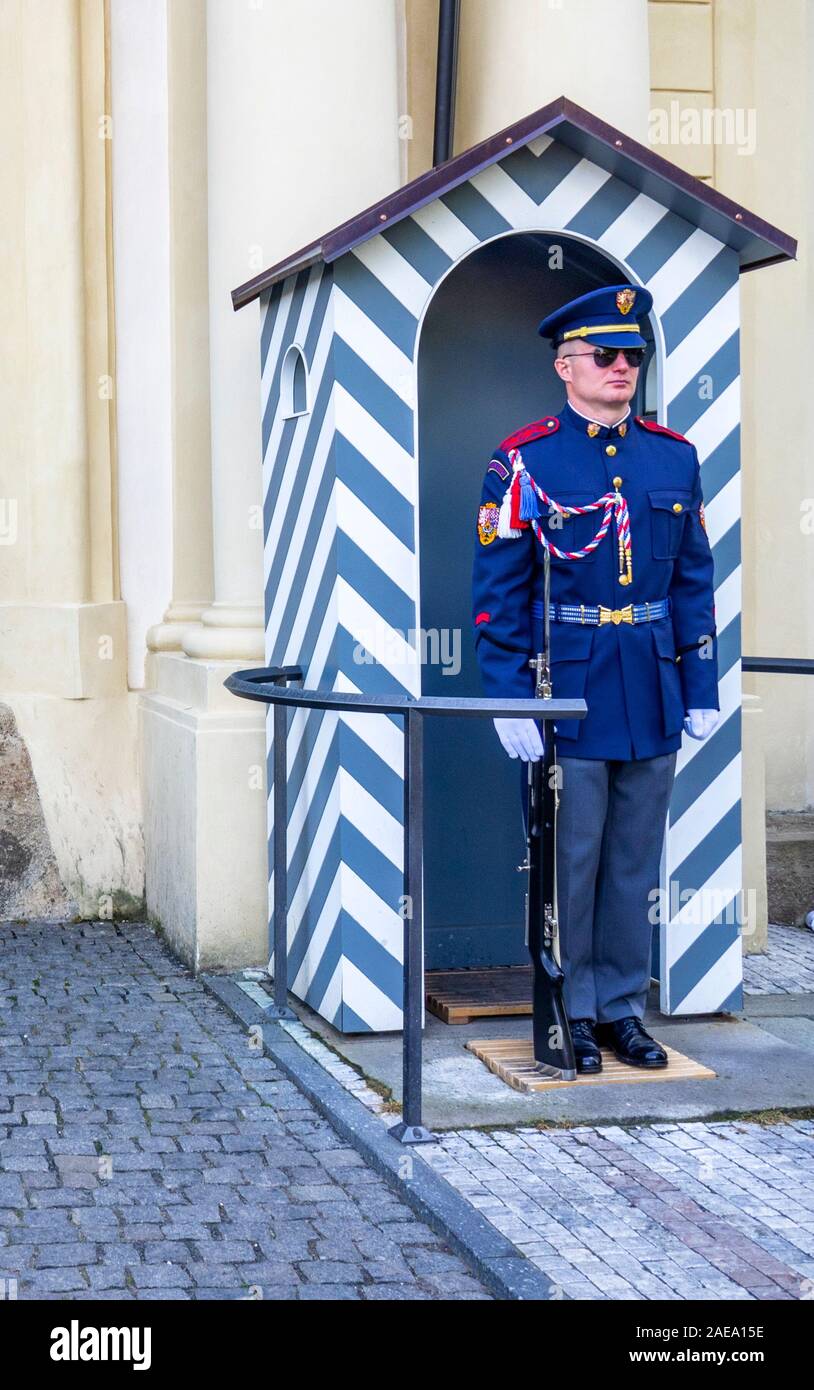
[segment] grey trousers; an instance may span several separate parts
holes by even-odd
[[[677,756],[675,752],[642,760],[604,760],[561,757],[556,824],[556,913],[558,922],[560,962],[565,975],[564,998],[568,1019],[587,1018],[603,1023],[631,1015],[643,1018],[651,975],[651,947],[656,898],[647,896],[659,887],[661,854]]]

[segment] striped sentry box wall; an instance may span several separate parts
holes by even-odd
[[[520,231],[567,235],[595,245],[624,277],[652,291],[659,363],[660,419],[693,440],[700,456],[707,525],[715,561],[721,720],[704,744],[685,738],[679,757],[666,837],[663,892],[675,899],[661,924],[661,1004],[666,1013],[701,1013],[739,1007],[741,995],[741,590],[739,444],[739,251],[565,143],[543,134],[519,145],[327,263],[321,258],[277,281],[260,295],[267,663],[302,665],[307,687],[419,694],[420,668],[404,634],[419,628],[417,559],[416,364],[421,320],[440,281],[484,242]],[[294,993],[343,1031],[378,1031],[401,1026],[402,921],[398,911],[402,869],[402,742],[400,721],[390,717],[297,712],[291,719],[289,750],[289,975]],[[284,376],[293,345],[301,349],[308,371],[308,413],[287,415]],[[360,664],[358,643],[376,658]]]

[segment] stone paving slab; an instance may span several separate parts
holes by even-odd
[[[484,1125],[528,1125],[540,1120],[578,1124],[671,1120],[715,1119],[725,1115],[781,1107],[788,1110],[814,1106],[814,1031],[804,1020],[814,1023],[814,933],[808,929],[770,925],[767,953],[744,957],[744,1009],[740,1015],[671,1017],[660,1015],[657,986],[651,988],[644,1024],[660,1041],[716,1072],[714,1079],[649,1080],[647,1085],[579,1085],[529,1094],[514,1091],[464,1048],[467,1042],[479,1039],[531,1038],[531,1018],[480,1019],[470,1024],[450,1026],[426,1012],[423,1036],[423,1106],[425,1123],[432,1129],[458,1129]],[[293,1001],[295,1010],[308,1029],[399,1100],[402,1081],[401,1037],[399,1033],[343,1035],[299,1001]],[[257,970],[251,997],[269,999],[268,976]],[[357,1076],[360,1096],[366,1082]]]
[[[269,1299],[487,1299],[492,1297],[470,1271],[338,1134],[145,924],[0,924],[0,1279],[18,1298]]]
[[[512,1128],[458,1129],[437,1135],[437,1143],[421,1146],[420,1155],[555,1285],[547,1297],[586,1300],[814,1300],[814,1120],[792,1118],[778,1123],[694,1121],[635,1124],[576,1125],[567,1129]],[[305,1051],[385,1123],[391,1122],[380,1095],[299,1020],[283,1026]]]
[[[0,925],[0,1276],[19,1298],[70,1299],[485,1299],[488,1291],[240,1027],[142,924]],[[787,1122],[684,1120],[644,1123],[449,1130],[415,1157],[438,1174],[555,1286],[553,1296],[580,1299],[814,1300],[814,1121],[793,1117]],[[384,1124],[392,1123],[378,1093],[298,1021],[285,1032]],[[807,1046],[809,1029],[802,1019],[760,1022],[778,1031],[777,1044]]]
[[[421,1154],[562,1290],[563,1296],[576,1299],[753,1300],[814,1299],[814,1123],[810,1119],[765,1126],[751,1122],[669,1123],[627,1128],[587,1126],[544,1132],[534,1129],[450,1132]]]
[[[814,994],[814,932],[804,927],[796,927],[769,923],[766,951],[744,955],[744,992],[748,995],[799,994]]]
[[[564,1087],[529,1094],[513,1090],[464,1047],[471,1039],[531,1038],[531,1019],[479,1020],[473,1024],[451,1027],[426,1014],[423,1041],[423,1120],[430,1128],[446,1130],[487,1126],[529,1125],[541,1120],[578,1125],[707,1119],[777,1107],[792,1109],[814,1106],[814,1068],[804,1029],[784,1037],[774,1025],[775,1009],[768,1018],[769,996],[751,997],[748,1017],[665,1018],[651,1009],[645,1017],[645,1025],[660,1041],[714,1071],[714,1078],[678,1080],[652,1079],[644,1085],[637,1083]],[[297,1002],[296,1008],[302,1022],[339,1054],[400,1099],[402,1082],[401,1034],[343,1036]],[[814,997],[787,995],[799,1017],[814,1016]],[[367,1084],[357,1076],[360,1091]]]

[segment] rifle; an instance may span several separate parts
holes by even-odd
[[[533,966],[533,1050],[538,1069],[548,1077],[574,1081],[577,1077],[575,1056],[562,992],[564,974],[554,955],[557,924],[554,911],[555,829],[556,797],[552,774],[556,766],[552,720],[542,719],[544,754],[538,761],[528,763],[527,841],[526,863],[522,866],[529,874],[526,902],[526,941]],[[544,560],[544,650],[529,662],[536,675],[535,697],[539,699],[551,699],[549,620],[549,556],[546,550]]]

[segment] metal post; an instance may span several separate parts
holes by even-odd
[[[390,1129],[390,1134],[404,1144],[435,1142],[435,1137],[422,1125],[422,1029],[424,1004],[422,871],[423,849],[423,717],[418,711],[408,710],[405,715],[404,734],[404,975],[403,1002],[403,1092],[402,1121]]]
[[[274,1005],[267,1011],[270,1018],[292,1018],[296,1017],[288,1006],[287,929],[287,706],[275,702],[273,720],[273,758],[274,780],[273,803],[274,815],[273,850],[274,895],[273,932],[274,974]],[[284,685],[286,681],[280,681],[276,684]]]
[[[247,669],[232,673],[223,684],[239,697],[273,704],[274,830],[273,849],[274,901],[271,948],[275,959],[274,1002],[266,1011],[270,1018],[296,1018],[287,1005],[287,707],[332,711],[369,712],[381,715],[397,714],[404,717],[403,886],[404,893],[403,990],[403,1120],[388,1132],[404,1144],[434,1142],[434,1136],[422,1125],[422,1029],[424,1009],[422,878],[423,838],[423,715],[531,718],[541,717],[539,699],[424,698],[296,689],[290,687],[303,681],[303,670],[297,666]],[[542,718],[582,718],[587,711],[584,700],[548,700]]]
[[[451,158],[453,149],[458,57],[458,40],[460,20],[460,0],[440,0],[437,53],[436,89],[433,161],[434,168]]]

